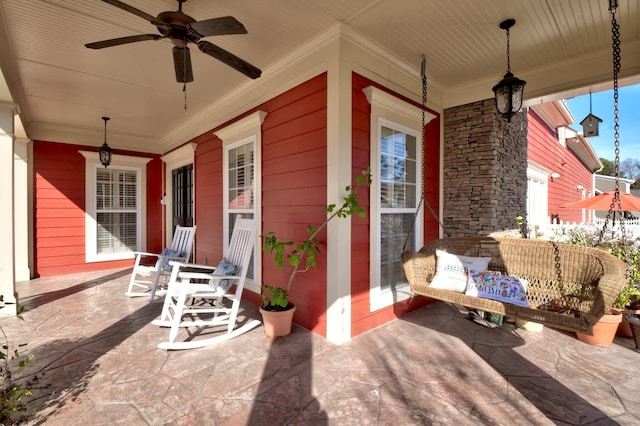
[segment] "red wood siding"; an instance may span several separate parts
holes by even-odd
[[[197,226],[195,250],[196,256],[196,263],[216,264],[223,257],[223,230],[222,203],[223,199],[222,186],[222,155],[221,142],[211,131],[192,141],[198,143],[195,155],[195,186],[196,190],[195,199],[195,222]]]
[[[548,169],[552,172],[560,173],[560,178],[548,181],[548,217],[556,217],[561,221],[580,222],[582,218],[581,210],[559,208],[564,204],[581,199],[581,193],[576,189],[579,184],[588,189],[592,187],[592,173],[587,167],[568,147],[571,142],[567,140],[567,146],[561,146],[555,129],[550,129],[542,119],[533,111],[529,108],[528,119],[528,160]]]
[[[370,218],[368,214],[364,219],[357,217],[352,218],[352,292],[351,333],[353,337],[403,315],[428,303],[428,299],[420,297],[414,298],[374,312],[370,312],[370,246],[369,233]],[[352,119],[353,171],[354,175],[359,174],[362,169],[370,164],[370,119],[371,109],[362,89],[372,85],[402,98],[360,75],[353,73],[352,100],[353,104]],[[434,210],[438,211],[439,166],[440,134],[439,113],[431,111],[438,117],[425,127],[425,191]],[[429,214],[425,212],[425,241],[429,241],[438,237],[438,224]],[[367,207],[370,205],[370,198],[362,198],[362,204]],[[403,98],[407,102],[412,102]]]
[[[321,223],[325,219],[326,191],[326,120],[326,75],[322,74],[272,99],[239,117],[190,141],[198,143],[195,158],[196,205],[195,210],[197,229],[196,242],[197,262],[203,262],[206,256],[209,263],[217,262],[222,255],[223,216],[222,155],[221,141],[213,135],[216,131],[258,110],[268,112],[262,127],[262,232],[275,231],[280,238],[298,241],[306,237],[306,225]],[[293,320],[298,324],[321,335],[326,336],[326,256],[318,256],[316,268],[297,276],[290,294],[290,299],[298,308]],[[285,286],[288,278],[287,270],[278,270],[271,257],[263,255],[263,282]],[[260,297],[252,292],[245,292],[243,297],[253,303],[261,303]],[[323,245],[327,236],[323,232],[318,238]]]
[[[326,187],[327,149],[326,145],[327,107],[326,73],[306,82],[268,102],[260,108],[268,112],[263,124],[262,169],[262,232],[273,231],[284,240],[301,241],[307,237],[306,228],[308,224],[320,224],[326,216]],[[297,275],[290,292],[290,299],[297,307],[294,322],[321,335],[326,337],[326,256],[317,256],[317,267]],[[288,279],[287,267],[279,271],[270,256],[265,255],[263,259],[263,282],[285,286]],[[318,239],[323,247],[326,241],[326,232],[321,232]]]
[[[34,207],[35,237],[34,249],[35,277],[41,277],[130,266],[133,260],[85,263],[85,158],[77,151],[82,150],[96,150],[92,147],[40,141],[34,141],[33,148],[34,180]],[[160,160],[156,159],[147,164],[147,194],[148,198],[147,211],[147,249],[152,250],[161,250],[160,228],[161,215],[160,198],[161,194],[160,179],[161,173]]]

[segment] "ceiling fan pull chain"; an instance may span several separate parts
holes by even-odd
[[[186,86],[187,64],[187,56],[188,48],[184,48],[184,71],[183,75],[185,76],[183,84],[184,100],[184,107],[185,117],[187,114],[187,90]],[[180,2],[180,9],[181,11],[182,2]],[[185,43],[186,45],[187,41],[185,38]]]
[[[186,83],[183,83],[184,101],[184,107],[185,117],[187,114],[187,94]]]

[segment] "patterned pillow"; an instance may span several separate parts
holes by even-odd
[[[236,274],[238,267],[230,262],[229,260],[223,257],[216,268],[212,274],[213,275],[231,276]],[[217,281],[217,287],[218,291],[226,292],[234,281],[233,279],[222,279]]]
[[[486,271],[491,258],[489,257],[475,257],[456,255],[437,249],[436,250],[436,272],[434,277],[430,284],[430,287],[464,293],[466,289],[467,285],[469,271],[477,272],[482,271]]]
[[[167,271],[171,271],[172,267],[170,264],[171,261],[178,260],[175,258],[181,258],[184,256],[184,252],[179,252],[175,250],[168,248],[164,248],[161,252],[160,257],[161,255],[161,266],[162,270]]]
[[[512,304],[525,307],[530,307],[526,297],[526,288],[528,284],[528,280],[514,276],[503,275],[499,272],[487,271],[488,272],[470,273],[468,286],[466,292],[467,295],[489,299]]]

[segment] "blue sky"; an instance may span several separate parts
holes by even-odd
[[[619,88],[619,121],[620,159],[631,158],[640,159],[640,85],[633,85]],[[613,161],[615,157],[613,110],[613,89],[602,92],[592,93],[592,114],[603,120],[599,127],[599,136],[588,138],[598,157]],[[567,99],[568,106],[576,121],[571,127],[575,130],[581,130],[580,122],[590,113],[589,95],[582,96]]]

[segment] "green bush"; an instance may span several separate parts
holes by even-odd
[[[625,262],[627,266],[627,282],[621,291],[614,304],[615,308],[625,309],[634,304],[640,302],[640,244],[637,240],[625,241],[618,235],[607,233],[601,236],[599,231],[595,229],[587,229],[579,228],[567,232],[560,241],[572,244],[599,248],[608,252]]]
[[[28,364],[32,361],[33,355],[21,352],[22,348],[28,344],[24,343],[18,344],[17,346],[10,344],[4,330],[0,327],[3,338],[2,344],[0,346],[0,378],[1,382],[0,389],[1,394],[0,409],[0,424],[5,425],[14,424],[18,424],[26,419],[26,415],[28,398],[34,394],[31,389],[32,381],[23,379],[19,381],[15,376],[16,373],[23,373]],[[4,307],[4,298],[0,294],[0,309]],[[22,308],[18,308],[18,315],[22,312]],[[37,380],[36,376],[33,380]]]

